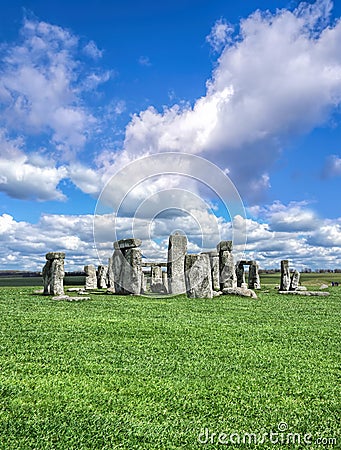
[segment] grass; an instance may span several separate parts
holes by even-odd
[[[330,297],[315,297],[281,296],[269,285],[259,295],[259,300],[226,296],[211,300],[188,299],[183,296],[170,299],[109,296],[104,294],[92,295],[90,302],[58,302],[32,293],[34,289],[29,287],[0,288],[0,450],[52,449],[83,450],[128,449],[178,449],[225,448],[217,443],[204,445],[198,442],[198,435],[207,428],[212,432],[259,433],[276,429],[280,422],[288,423],[288,431],[338,439],[334,447],[311,444],[309,448],[340,448],[339,405],[340,309],[341,288],[329,288]],[[235,448],[274,448],[274,444],[267,442],[262,445],[234,445]],[[305,448],[292,445],[287,448]]]

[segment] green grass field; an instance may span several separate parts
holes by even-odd
[[[0,450],[53,449],[77,450],[132,449],[278,448],[283,446],[266,441],[262,444],[218,444],[218,432],[236,433],[243,439],[244,434],[277,431],[280,423],[287,423],[287,433],[312,434],[312,445],[284,445],[285,448],[341,448],[339,412],[340,408],[339,364],[340,358],[340,310],[341,288],[329,288],[330,297],[280,296],[273,288],[276,279],[271,279],[257,300],[226,296],[211,300],[188,299],[183,296],[168,299],[137,297],[124,297],[93,294],[90,301],[76,302],[54,301],[47,297],[33,294],[33,287],[0,287]],[[318,437],[325,439],[321,445],[314,443]],[[210,430],[209,441],[205,443],[206,429]]]

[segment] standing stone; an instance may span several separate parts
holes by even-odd
[[[167,273],[166,271],[162,271],[162,282],[165,287],[167,290],[168,291],[167,287],[168,285],[168,280]]]
[[[104,265],[100,265],[98,266],[97,275],[97,287],[101,289],[105,289],[108,287],[107,284],[107,279],[108,267]]]
[[[171,294],[180,294],[185,292],[186,288],[184,270],[184,266],[185,258],[187,250],[187,240],[186,236],[175,233],[175,234],[169,236],[168,256],[167,265],[168,287],[168,292]]]
[[[258,269],[258,265],[256,261],[251,261],[251,263],[249,266],[248,289],[261,289],[260,279]]]
[[[217,250],[219,253],[219,260],[220,282],[220,290],[227,288],[237,287],[237,282],[234,263],[232,251],[232,241],[221,241],[217,246]]]
[[[213,296],[212,286],[211,267],[209,256],[206,254],[194,255],[186,255],[185,260],[185,271],[186,291],[188,298],[212,298]]]
[[[290,286],[290,282],[289,261],[287,260],[282,260],[281,263],[281,276],[280,287],[280,291],[288,291]]]
[[[42,272],[43,276],[44,292],[45,295],[49,295],[59,296],[64,295],[64,289],[63,282],[65,273],[64,270],[64,265],[65,253],[61,252],[50,252],[46,254],[47,261]]]
[[[96,289],[97,287],[97,279],[96,270],[94,265],[87,265],[85,266],[84,267],[84,271],[86,276],[85,281],[85,289],[91,290],[92,289]]]
[[[219,271],[219,253],[214,251],[210,251],[212,252],[203,252],[203,254],[207,254],[209,256],[211,269],[212,287],[214,291],[218,291],[220,290]]]
[[[292,275],[291,277],[290,286],[289,290],[292,291],[296,291],[299,286],[300,277],[300,273],[296,270],[295,270]]]
[[[125,294],[125,293],[122,282],[123,270],[124,264],[126,264],[124,256],[122,251],[118,249],[115,249],[112,258],[112,270],[113,274],[114,284],[115,293],[121,295]]]
[[[114,288],[114,280],[113,263],[113,257],[109,257],[111,258],[108,258],[108,262],[107,279],[107,286],[113,290]]]
[[[237,287],[242,287],[246,285],[245,280],[244,262],[240,261],[238,261],[236,265],[236,271],[237,283]]]
[[[147,292],[147,283],[145,275],[143,271],[141,271],[141,293],[144,294]]]
[[[121,280],[124,291],[127,294],[133,294],[138,295],[141,293],[142,277],[142,257],[140,249],[134,248],[128,248],[125,252],[124,256],[125,262],[122,269],[121,276]]]
[[[156,265],[152,265],[151,268],[151,282],[150,286],[153,293],[159,293],[166,294],[167,292],[167,288],[165,284],[164,286],[162,275],[162,269],[160,266]]]

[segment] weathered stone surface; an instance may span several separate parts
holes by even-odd
[[[107,277],[108,267],[104,265],[99,265],[97,271],[97,287],[101,289],[105,289],[108,287],[107,284]]]
[[[292,291],[298,290],[297,289],[299,285],[300,275],[300,274],[296,269],[291,276],[290,286],[289,290]]]
[[[220,253],[224,251],[227,251],[232,252],[233,249],[233,245],[232,241],[222,241],[218,244],[217,245],[217,252]]]
[[[63,252],[50,252],[46,254],[46,259],[48,260],[61,259],[65,259],[65,253]]]
[[[222,290],[222,294],[225,295],[237,295],[246,297],[250,297],[256,299],[257,299],[257,297],[256,293],[252,290],[247,288],[235,287],[233,288],[225,288]]]
[[[119,250],[118,249],[114,251],[112,258],[112,268],[114,283],[114,287],[116,294],[121,295],[125,294],[125,292],[122,281],[123,279],[123,270],[125,263],[126,265],[125,259],[123,253]]]
[[[232,288],[237,287],[237,282],[233,257],[232,252],[228,251],[221,251],[219,255],[220,280],[220,290],[223,290],[225,288]]]
[[[245,272],[244,267],[245,261],[238,261],[236,264],[236,271],[237,283],[237,287],[241,287],[246,284],[245,281]]]
[[[167,289],[168,292],[168,278],[167,273],[168,272],[164,271],[162,273],[162,282],[163,284]]]
[[[289,261],[287,260],[282,260],[281,263],[281,276],[280,287],[280,291],[288,291],[290,286],[290,281],[291,281],[290,277],[289,266]]]
[[[64,294],[64,288],[63,284],[65,272],[64,271],[64,263],[65,253],[57,252],[48,252],[46,256],[47,261],[43,268],[42,272],[44,289],[43,293],[46,295],[55,295],[59,296]],[[52,257],[55,256],[55,258]]]
[[[256,261],[252,261],[250,265],[249,266],[248,288],[251,289],[261,289],[260,279],[258,271],[258,265]]]
[[[320,287],[320,289],[325,289],[329,287],[328,285],[324,284],[323,283]]]
[[[168,256],[167,265],[168,287],[168,292],[171,294],[180,294],[186,292],[184,268],[185,257],[187,250],[187,240],[186,236],[178,234],[174,234],[169,236]]]
[[[213,296],[212,288],[211,267],[209,257],[207,254],[194,255],[186,255],[185,260],[185,271],[186,293],[189,298],[212,298]]]
[[[279,294],[285,294],[296,295],[315,296],[329,296],[330,294],[329,292],[319,291],[299,291],[295,290],[297,291],[279,291]]]
[[[152,267],[151,265],[151,280],[150,284],[151,292],[156,293],[166,294],[168,292],[167,285],[168,287],[167,278],[167,274],[165,279],[161,267],[157,265],[153,265]],[[164,279],[166,282],[166,284],[164,284]]]
[[[213,297],[218,297],[222,295],[222,291],[216,291],[213,290],[212,294],[213,292]]]
[[[115,289],[114,287],[110,287],[106,290],[106,294],[114,295],[116,292],[115,293]]]
[[[215,252],[216,251],[213,251],[209,252],[203,252],[203,254],[207,254],[209,256],[211,269],[212,289],[215,291],[219,291],[220,287],[219,274],[219,253]]]
[[[141,293],[142,275],[142,257],[140,249],[134,248],[130,248],[126,250],[124,255],[125,263],[122,268],[120,282],[123,288],[125,294],[131,294],[138,295]]]
[[[114,288],[114,280],[113,263],[113,257],[109,257],[111,258],[108,258],[108,262],[107,279],[107,286],[111,288]]]
[[[140,247],[142,243],[143,242],[139,239],[134,238],[130,238],[128,239],[124,239],[114,242],[114,249],[117,250],[127,250],[125,249]]]
[[[84,265],[84,270],[86,278],[85,279],[85,289],[89,290],[93,289],[97,289],[97,277],[96,270],[94,265],[86,265],[85,267]]]

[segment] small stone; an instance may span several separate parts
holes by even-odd
[[[97,277],[96,270],[94,265],[88,265],[84,266],[84,271],[86,276],[85,281],[85,289],[89,290],[96,289],[97,289]]]
[[[307,291],[307,287],[303,286],[298,286],[296,289],[296,291]]]
[[[296,270],[295,270],[292,275],[291,278],[290,286],[289,290],[294,291],[299,287],[300,273]]]
[[[320,287],[320,289],[325,289],[329,287],[328,285],[324,284],[323,283]]]

